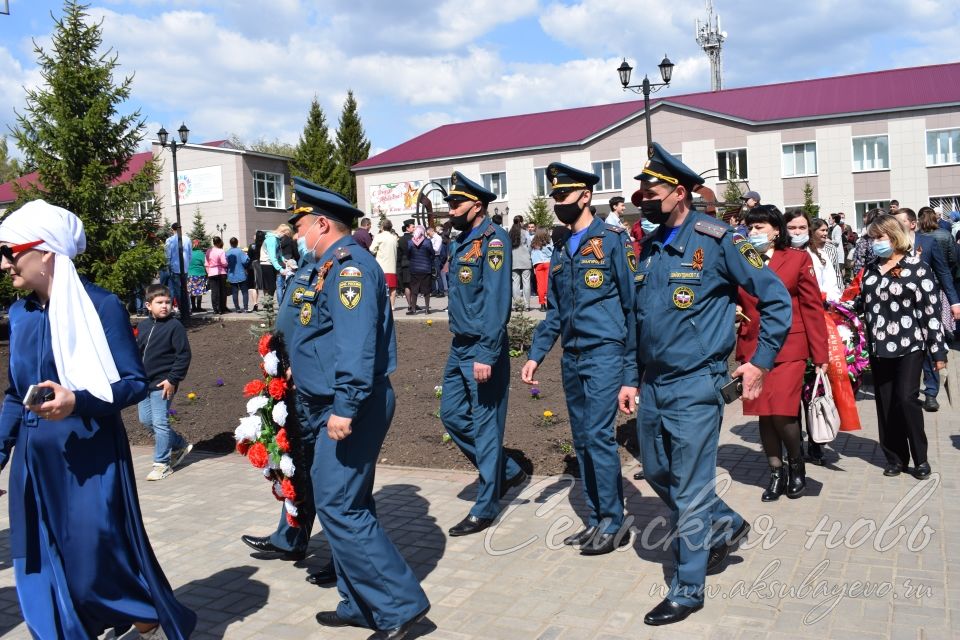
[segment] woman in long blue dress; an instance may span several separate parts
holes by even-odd
[[[34,638],[94,638],[110,628],[122,632],[134,625],[143,638],[187,639],[197,623],[195,614],[177,602],[153,552],[143,526],[128,441],[119,411],[145,398],[147,382],[127,314],[117,296],[79,278],[71,260],[86,247],[82,223],[73,213],[36,200],[10,215],[0,226],[0,267],[11,276],[13,286],[32,292],[11,307],[9,383],[0,414],[0,467],[8,469],[11,548],[16,585],[24,619]],[[31,383],[53,391],[52,399],[26,407],[21,403]]]

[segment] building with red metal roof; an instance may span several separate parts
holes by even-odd
[[[951,210],[960,208],[960,62],[664,97],[651,100],[650,115],[654,139],[707,177],[707,184],[721,195],[730,181],[761,193],[764,201],[787,209],[803,204],[803,186],[809,182],[823,214],[841,210],[859,216],[872,206],[885,206],[894,198],[915,209],[931,203]],[[432,130],[354,165],[361,209],[402,218],[415,210],[415,189],[432,180],[444,184],[455,168],[481,181],[501,195],[490,210],[524,212],[533,196],[545,194],[544,168],[553,160],[593,170],[603,177],[593,200],[602,213],[609,197],[624,195],[628,200],[646,155],[643,100],[449,124]]]

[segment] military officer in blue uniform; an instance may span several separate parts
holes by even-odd
[[[620,459],[614,431],[618,406],[624,413],[633,414],[637,389],[636,326],[633,315],[633,281],[637,265],[633,246],[623,228],[606,224],[590,212],[593,185],[600,181],[597,175],[554,162],[545,170],[552,185],[551,196],[555,201],[554,211],[560,222],[570,225],[573,233],[562,248],[558,247],[551,256],[547,316],[537,327],[521,379],[528,384],[539,384],[532,376],[560,335],[563,349],[562,376],[582,485],[589,514],[585,529],[564,539],[564,544],[578,546],[582,555],[606,554],[630,542],[629,530],[623,530],[624,510]]]
[[[375,515],[373,489],[376,461],[395,410],[395,397],[388,375],[396,369],[396,341],[383,273],[372,255],[358,246],[349,233],[354,219],[363,215],[342,196],[326,189],[298,188],[298,206],[290,219],[309,254],[320,257],[300,270],[282,306],[296,308],[297,325],[284,332],[291,363],[292,376],[310,429],[317,433],[311,476],[316,513],[331,548],[341,601],[336,610],[317,613],[318,622],[327,627],[358,626],[377,630],[370,639],[403,639],[429,609],[429,603],[415,575],[386,534]]]
[[[791,324],[791,302],[784,285],[745,238],[720,221],[692,210],[692,190],[704,180],[654,142],[648,162],[636,179],[642,181],[638,193],[643,216],[662,227],[643,239],[635,281],[638,360],[641,381],[638,432],[646,480],[670,508],[677,535],[672,543],[675,571],[667,597],[645,616],[645,624],[660,625],[679,621],[702,608],[705,575],[722,569],[730,551],[746,536],[750,526],[715,494],[716,455],[724,404],[720,390],[730,379],[726,361],[734,346],[735,299],[739,285],[759,299],[761,320],[759,343],[752,361],[741,365],[732,375],[741,379],[745,398],[759,396],[765,373],[771,369]]]
[[[450,247],[450,275],[448,311],[451,332],[454,336],[443,378],[440,414],[444,425],[452,439],[479,472],[479,478],[476,501],[467,517],[448,531],[452,537],[476,533],[489,527],[500,512],[500,500],[507,490],[524,482],[527,476],[503,449],[509,385],[509,349],[507,326],[511,311],[511,246],[507,233],[487,217],[487,205],[497,196],[458,172],[453,172],[449,194],[444,198],[449,204],[450,224],[461,233]]]
[[[299,508],[301,527],[291,527],[288,523],[285,509],[281,504],[279,522],[276,530],[271,535],[262,537],[247,535],[241,536],[241,540],[251,548],[266,555],[286,560],[299,561],[305,559],[315,517],[311,485],[308,480],[303,487],[303,500]],[[308,251],[300,251],[300,264],[293,280],[294,285],[288,287],[277,313],[277,332],[285,336],[292,336],[299,325],[299,315],[304,295],[314,296],[306,290],[317,257]],[[317,432],[306,416],[302,403],[298,399],[293,403],[300,427],[299,444],[302,450],[304,460],[312,461]],[[308,582],[321,587],[332,586],[337,580],[333,561],[306,577]],[[297,198],[309,190],[322,190],[322,187],[300,177],[294,177],[293,204],[287,209],[292,212],[297,206]],[[303,237],[297,243],[303,246]]]

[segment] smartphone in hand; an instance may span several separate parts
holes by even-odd
[[[24,407],[28,407],[38,405],[53,399],[54,395],[53,390],[48,387],[43,387],[33,384],[28,388],[27,392],[24,396],[22,403]]]
[[[720,389],[721,396],[726,404],[729,404],[741,397],[743,392],[742,379],[738,377],[739,378],[734,378]]]

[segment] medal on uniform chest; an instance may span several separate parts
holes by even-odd
[[[301,307],[299,319],[302,326],[308,325],[312,317],[312,307],[311,303],[307,302]]]
[[[598,260],[603,260],[604,256],[602,242],[602,238],[591,238],[581,250],[579,254],[583,257],[593,255]]]
[[[701,271],[704,265],[704,253],[702,248],[698,247],[694,252],[691,265],[694,270]]]
[[[585,272],[584,279],[586,285],[591,288],[598,288],[603,285],[604,279],[603,272],[598,269],[590,269]]]
[[[322,290],[324,284],[325,278],[331,269],[333,264],[333,260],[328,260],[321,268],[315,290],[318,291]]]

